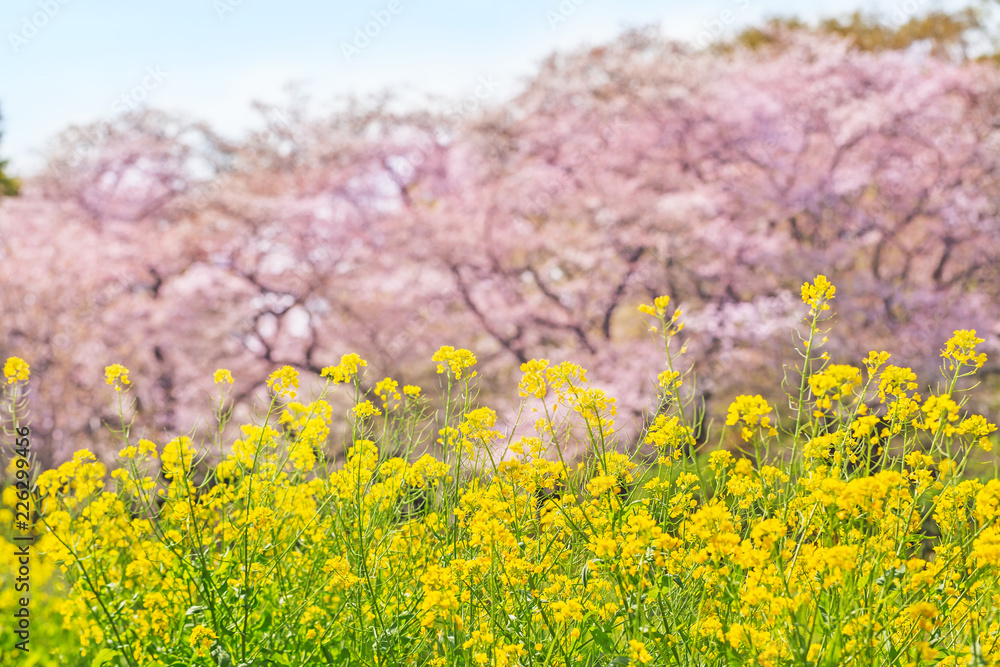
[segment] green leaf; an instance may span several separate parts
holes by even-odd
[[[211,654],[214,659],[216,664],[219,667],[232,667],[233,661],[231,657],[223,646],[217,644],[211,651]]]
[[[185,616],[190,616],[196,613],[203,611],[207,609],[207,607],[199,605],[196,605],[191,607],[185,612]]]
[[[257,625],[256,630],[261,631],[266,631],[270,629],[273,624],[273,614],[271,610],[266,610],[262,615],[260,620]]]
[[[590,630],[595,642],[606,653],[610,653],[612,649],[612,643],[608,634],[600,628],[596,627],[592,627]]]
[[[348,667],[350,663],[350,653],[348,649],[342,648],[339,653],[339,660],[335,659],[329,648],[325,645],[321,645],[321,650],[327,662],[327,666]]]
[[[107,664],[113,659],[121,654],[120,651],[107,648],[102,648],[97,654],[91,664],[91,667],[102,667]]]
[[[984,667],[988,664],[984,658],[979,640],[977,639],[971,643],[969,650],[969,663],[970,667]]]
[[[817,608],[825,624],[830,625],[832,621],[831,616],[827,609],[821,604],[817,604]]]

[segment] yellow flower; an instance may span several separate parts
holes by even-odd
[[[980,446],[984,451],[989,452],[992,448],[992,444],[987,435],[997,430],[997,425],[988,422],[982,415],[970,415],[963,420],[956,429],[956,432],[970,436],[972,441]]]
[[[608,475],[599,475],[591,479],[586,485],[587,490],[594,496],[599,496],[611,490],[619,488],[619,480],[616,476]]]
[[[299,380],[298,372],[292,367],[287,365],[274,372],[267,378],[267,383],[277,396],[288,398],[295,398]]]
[[[140,439],[137,444],[138,448],[138,453],[140,456],[147,453],[151,454],[156,457],[157,453],[155,443],[147,439]]]
[[[445,373],[445,364],[456,379],[461,379],[464,371],[474,365],[477,360],[474,354],[468,350],[462,349],[456,349],[451,346],[442,346],[432,357],[432,361],[443,362],[438,364],[437,368],[437,372],[441,374]],[[470,378],[475,377],[476,373],[474,370],[469,376]]]
[[[846,395],[850,395],[854,388],[860,385],[862,381],[860,369],[849,365],[838,365],[834,364],[812,375],[808,381],[814,395],[818,397],[824,397],[828,392],[832,393],[832,400],[839,400]]]
[[[938,610],[936,606],[929,602],[916,602],[907,608],[910,617],[921,630],[928,631],[933,630],[935,624],[934,620],[938,614]]]
[[[215,384],[223,383],[228,384],[233,384],[234,381],[231,373],[229,370],[220,368],[215,371],[213,377]]]
[[[834,285],[827,280],[826,276],[818,274],[815,280],[811,285],[809,282],[804,283],[801,289],[801,295],[803,302],[813,308],[818,308],[821,310],[828,310],[829,306],[826,302],[833,298],[836,290]]]
[[[945,436],[949,437],[959,430],[955,423],[959,418],[959,407],[949,395],[929,396],[920,410],[927,415],[914,424],[919,428],[935,433],[943,427]]]
[[[411,385],[405,385],[403,389],[404,394],[415,398],[420,396],[421,392],[421,388],[419,386]]]
[[[391,399],[397,401],[401,399],[401,395],[398,391],[398,382],[387,377],[377,383],[374,392],[383,402],[383,406],[386,406]]]
[[[771,436],[776,435],[776,430],[770,425],[770,419],[768,415],[772,410],[765,399],[761,396],[739,395],[729,407],[727,416],[726,425],[731,426],[742,420],[745,425],[740,434],[745,441],[752,439],[753,431],[749,427],[758,425],[762,428],[768,429]]]
[[[656,317],[662,317],[671,298],[667,295],[662,295],[655,298],[653,305],[643,304],[638,307],[639,312]]]
[[[899,398],[906,396],[906,391],[911,391],[917,388],[917,376],[910,368],[900,367],[889,365],[882,372],[879,378],[879,396],[882,403],[886,402],[887,396],[895,396]]]
[[[218,638],[213,631],[204,626],[198,625],[193,628],[188,640],[188,643],[199,657],[207,657],[214,641]]]
[[[973,542],[973,548],[971,556],[974,558],[978,567],[984,567],[988,565],[996,566],[1000,566],[1000,531],[994,527],[986,527]]]
[[[275,525],[275,520],[274,511],[267,507],[259,507],[251,510],[247,519],[247,523],[253,531],[257,532],[262,531],[267,531],[273,529]]]
[[[734,462],[734,458],[729,451],[720,449],[712,452],[709,456],[709,464],[713,471],[726,471]]]
[[[975,514],[984,526],[1000,516],[1000,480],[992,479],[977,493],[975,501]]]
[[[315,448],[313,444],[313,439],[300,438],[289,448],[289,457],[293,464],[296,470],[303,470],[308,471],[312,470],[316,462]],[[310,424],[315,422],[320,420],[312,420]]]
[[[598,558],[603,558],[613,556],[616,552],[617,548],[617,544],[615,540],[609,537],[597,537],[592,540],[590,547]]]
[[[881,352],[871,351],[866,359],[863,360],[864,365],[868,368],[869,373],[873,374],[883,365],[887,362],[891,355],[887,352],[883,351]]]
[[[776,518],[769,518],[761,521],[751,530],[751,538],[758,547],[770,552],[776,541],[786,535],[786,525]]]
[[[547,379],[551,387],[562,397],[568,392],[572,392],[573,388],[577,387],[588,382],[586,375],[586,370],[571,362],[565,361],[557,365],[546,369],[546,373]]]
[[[860,416],[851,423],[851,432],[854,439],[867,439],[871,445],[877,444],[878,438],[875,434],[875,430],[881,419],[878,415]]]
[[[666,316],[666,308],[669,303],[670,299],[666,294],[655,298],[652,305],[643,304],[638,307],[639,312],[656,317],[665,324],[664,333],[671,337],[675,336],[684,329],[684,323],[677,323],[683,312],[679,309],[675,309],[669,319]],[[659,329],[655,326],[651,326],[649,330],[654,332]],[[682,347],[681,353],[685,353],[685,347]]]
[[[668,396],[672,395],[672,391],[681,386],[683,382],[680,378],[680,371],[664,370],[658,376],[658,387],[664,390],[664,395]]]
[[[173,477],[179,473],[182,475],[189,471],[192,462],[194,451],[190,438],[186,436],[181,436],[172,440],[165,445],[162,456],[163,470],[168,477]]]
[[[629,653],[629,657],[632,661],[644,664],[648,663],[652,661],[652,656],[647,650],[644,643],[634,640],[629,640],[629,645],[630,649]]]
[[[337,366],[332,366],[324,368],[320,374],[324,377],[329,377],[333,382],[338,384],[351,382],[356,376],[360,367],[367,366],[367,362],[354,352],[341,356],[341,363]]]
[[[654,445],[662,454],[666,454],[668,450],[672,449],[679,454],[684,448],[695,444],[695,439],[690,429],[682,424],[676,415],[668,419],[665,414],[659,414],[650,426],[644,444]]]
[[[28,381],[29,377],[30,367],[23,359],[16,357],[9,357],[6,361],[4,368],[4,375],[8,385],[19,381]]]
[[[547,388],[545,378],[543,372],[549,365],[549,360],[545,359],[533,359],[521,365],[520,369],[524,375],[519,383],[519,396],[526,397],[532,396],[538,398],[544,398],[547,392]]]
[[[126,385],[130,384],[128,376],[129,370],[120,364],[113,364],[105,367],[105,372],[106,380],[109,385],[113,385],[116,391],[120,391]]]
[[[945,350],[941,351],[941,357],[952,360],[952,364],[948,367],[954,371],[954,364],[964,365],[974,365],[977,369],[983,366],[987,359],[986,353],[975,354],[975,348],[978,344],[983,343],[984,339],[976,337],[976,330],[956,330],[952,338],[947,341]]]
[[[357,404],[353,409],[354,414],[360,419],[365,419],[372,416],[377,416],[383,414],[369,401],[364,401],[364,402]]]
[[[500,433],[496,431],[491,430],[496,423],[497,415],[492,409],[483,407],[473,410],[465,415],[465,421],[459,424],[458,428],[462,435],[466,437],[488,441],[496,439],[500,437]]]

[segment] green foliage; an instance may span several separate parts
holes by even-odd
[[[958,50],[964,55],[966,45],[971,34],[976,31],[983,31],[986,27],[982,14],[969,7],[961,11],[953,13],[934,11],[921,16],[912,16],[904,23],[895,22],[878,16],[857,11],[845,18],[826,18],[813,27],[795,18],[772,18],[762,26],[754,26],[741,31],[732,41],[717,47],[724,51],[729,50],[738,45],[754,49],[781,44],[783,31],[806,31],[815,34],[832,34],[850,39],[858,50],[873,52],[905,49],[918,42],[928,41],[936,55],[945,55]]]
[[[0,161],[0,196],[17,196],[20,191],[20,180],[7,176],[4,170],[8,163],[7,159]]]
[[[20,180],[15,178],[9,177],[5,172],[9,160],[0,160],[0,196],[18,196],[20,189]],[[2,140],[2,131],[0,131],[0,140]]]

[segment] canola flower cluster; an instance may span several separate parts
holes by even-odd
[[[78,639],[79,665],[112,658],[129,665],[490,665],[500,667],[564,665],[941,665],[1000,665],[1000,480],[972,475],[994,442],[996,425],[963,409],[962,383],[986,362],[974,331],[957,331],[942,352],[945,387],[923,397],[911,369],[889,365],[889,353],[875,351],[857,364],[827,364],[812,342],[826,321],[835,288],[822,275],[801,290],[808,309],[801,387],[784,418],[761,396],[737,396],[729,409],[721,448],[701,446],[672,341],[682,327],[666,296],[640,308],[661,334],[667,367],[657,378],[658,402],[631,453],[619,446],[614,398],[591,385],[582,367],[531,359],[522,366],[520,428],[503,429],[494,410],[474,404],[475,355],[446,346],[435,355],[446,401],[434,411],[421,389],[384,378],[366,392],[360,356],[348,355],[321,374],[328,382],[316,400],[296,403],[299,373],[286,366],[269,377],[270,405],[261,424],[245,424],[218,461],[184,435],[159,444],[121,432],[124,440],[112,473],[88,451],[39,476],[35,487],[39,559],[60,569],[61,594],[46,600]],[[329,393],[342,387],[353,393],[343,462],[325,458],[334,418]],[[28,364],[16,359],[4,366],[9,385],[28,382]],[[131,388],[124,367],[111,366],[106,377],[122,395]],[[574,436],[588,443],[581,460],[565,460]],[[213,377],[225,387],[234,379],[222,368]]]

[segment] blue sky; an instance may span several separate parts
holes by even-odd
[[[146,104],[209,121],[217,131],[235,136],[258,121],[250,101],[282,102],[288,83],[296,83],[319,104],[345,93],[364,94],[390,88],[417,102],[430,94],[461,101],[487,80],[497,101],[517,91],[541,59],[553,51],[607,41],[629,26],[657,24],[665,35],[692,42],[720,32],[725,36],[771,15],[795,15],[806,19],[847,13],[858,8],[886,15],[964,5],[944,0],[747,0],[413,0],[25,0],[0,0],[0,110],[5,118],[1,155],[12,158],[13,172],[29,173],[40,165],[47,142],[71,124],[107,119],[131,106]],[[372,36],[367,43],[357,35],[367,27]]]

